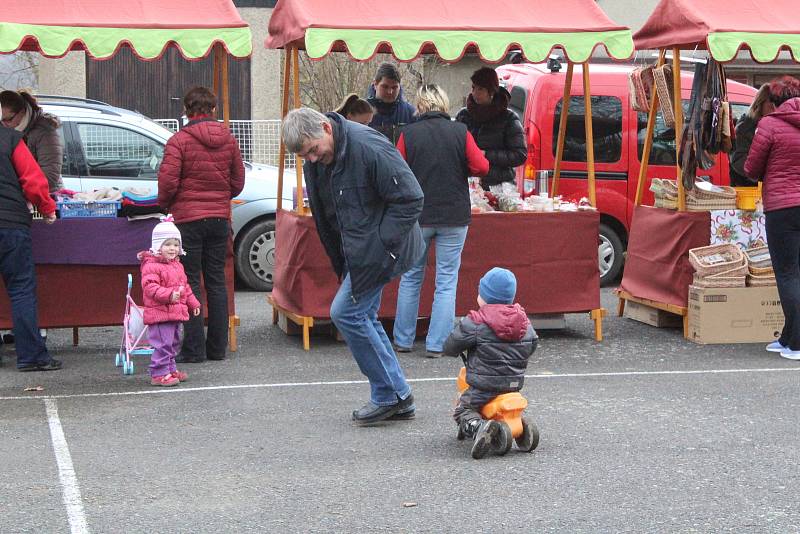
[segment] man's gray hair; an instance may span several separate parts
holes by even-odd
[[[304,143],[311,139],[318,139],[324,136],[323,122],[330,123],[330,120],[323,114],[315,110],[304,107],[289,111],[283,120],[282,129],[282,134],[283,140],[289,152],[296,153],[300,152]]]

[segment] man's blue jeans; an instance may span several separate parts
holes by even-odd
[[[421,288],[423,283],[428,254],[433,239],[435,243],[436,265],[436,282],[430,322],[426,342],[426,350],[434,352],[441,352],[445,341],[454,327],[456,294],[462,252],[468,229],[466,225],[452,227],[422,227],[423,235],[426,245],[426,250],[419,262],[402,276],[399,288],[395,322],[393,332],[394,341],[397,347],[411,348],[415,338]]]
[[[51,361],[51,357],[40,334],[37,315],[36,280],[32,254],[30,229],[22,229],[0,228],[0,268],[11,304],[13,328],[18,368],[31,365],[48,365]]]
[[[345,277],[331,305],[331,319],[344,338],[354,357],[362,373],[368,378],[371,388],[371,403],[380,406],[396,405],[398,399],[406,399],[411,393],[411,388],[407,383],[397,357],[385,332],[377,317],[383,285],[354,300],[349,272]]]

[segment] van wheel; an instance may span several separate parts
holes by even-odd
[[[600,282],[602,286],[610,284],[616,280],[623,266],[623,253],[624,251],[622,241],[614,229],[602,222],[599,226],[599,236],[598,253],[600,277]]]
[[[273,286],[273,279],[275,263],[275,220],[263,220],[255,224],[246,231],[239,241],[235,256],[236,271],[242,281],[250,288],[257,291],[271,291]]]

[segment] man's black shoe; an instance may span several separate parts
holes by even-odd
[[[392,421],[401,420],[410,420],[415,418],[415,407],[413,394],[409,394],[407,398],[399,401],[398,406],[398,411],[387,419]]]
[[[361,424],[370,424],[385,420],[396,414],[398,410],[399,403],[393,405],[383,406],[374,405],[372,402],[369,402],[361,408],[353,411],[352,416],[353,420]]]
[[[55,359],[51,359],[50,363],[44,364],[34,364],[18,367],[19,372],[46,371],[60,370],[63,366],[62,361]]]
[[[369,424],[385,420],[397,420],[410,419],[415,416],[415,408],[413,395],[409,394],[407,398],[399,400],[397,404],[386,406],[377,406],[370,402],[360,409],[353,412],[352,416],[354,421],[363,424]],[[401,417],[397,416],[401,413]]]
[[[176,363],[201,363],[207,360],[205,359],[207,358],[196,358],[179,355],[175,359]]]
[[[208,360],[215,361],[221,361],[226,359],[226,355],[222,354],[224,355],[218,356],[214,356],[208,355],[207,358]]]

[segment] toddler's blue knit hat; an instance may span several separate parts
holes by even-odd
[[[517,284],[515,276],[511,271],[503,268],[495,267],[488,271],[481,279],[479,285],[479,294],[484,301],[488,304],[512,304],[515,297]]]

